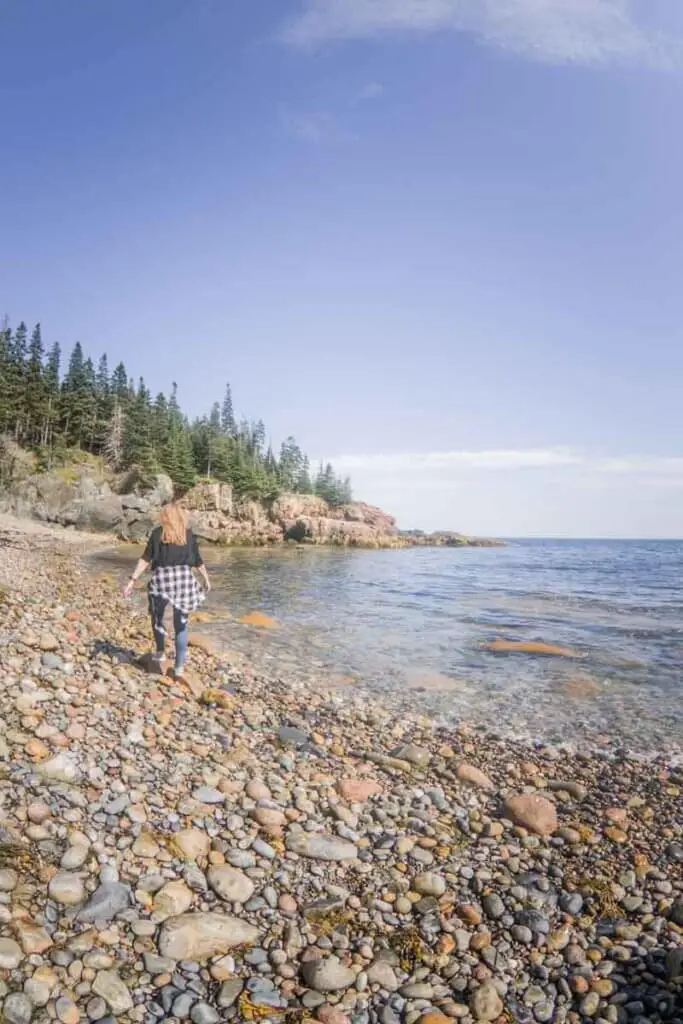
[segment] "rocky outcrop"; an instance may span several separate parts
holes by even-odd
[[[183,499],[196,534],[203,540],[224,545],[268,545],[291,541],[304,543],[364,547],[398,546],[400,542],[394,519],[379,509],[360,503],[333,508],[320,498],[311,495],[285,494],[268,504],[236,497],[229,483],[203,481],[192,488]],[[4,487],[0,495],[0,509],[24,517],[84,530],[114,533],[123,540],[137,542],[145,538],[156,523],[161,505],[173,496],[173,484],[169,477],[161,474],[148,481],[133,472],[117,477],[90,463],[43,473],[32,472]]]
[[[395,519],[380,508],[360,502],[331,507],[319,496],[287,493],[268,503],[236,497],[230,484],[202,480],[182,498],[195,531],[201,540],[228,546],[246,545],[265,546],[288,541],[309,544],[372,548],[424,546],[495,546],[502,542],[469,538],[457,533],[426,534],[419,531],[398,531]],[[113,533],[124,541],[138,542],[144,539],[157,522],[160,507],[175,494],[171,479],[162,473],[149,480],[134,470],[122,475],[109,474],[93,460],[37,474],[31,460],[21,462],[21,473],[11,468],[18,465],[15,455],[0,453],[0,511],[82,530]]]
[[[498,547],[505,546],[505,542],[497,539],[471,537],[450,531],[440,531],[428,533],[418,530],[400,531],[400,536],[404,546],[455,547]]]

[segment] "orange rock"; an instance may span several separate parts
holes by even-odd
[[[627,842],[627,834],[622,830],[613,825],[605,829],[605,835],[614,842],[620,844]]]
[[[527,829],[539,835],[550,835],[557,829],[558,823],[555,805],[546,798],[534,793],[535,794],[522,794],[508,798],[505,802],[505,813],[514,823]]]
[[[382,792],[382,786],[373,780],[367,780],[355,778],[345,778],[340,781],[338,785],[339,792],[343,799],[353,803],[358,803],[363,802],[371,796],[376,795]]]
[[[512,641],[498,638],[486,645],[488,650],[498,653],[503,652],[513,652],[566,657],[577,657],[578,653],[573,649],[551,644],[547,644],[542,642],[524,641]]]
[[[563,689],[566,695],[575,699],[585,699],[594,697],[598,695],[600,689],[598,684],[592,678],[585,676],[571,678],[565,682]]]
[[[439,1011],[428,1011],[419,1018],[417,1024],[452,1024],[451,1018],[447,1017]]]
[[[26,743],[25,748],[27,755],[35,761],[39,761],[48,757],[50,752],[47,746],[39,740],[32,738]]]
[[[476,767],[466,762],[461,762],[456,769],[456,775],[459,780],[480,789],[490,791],[495,788],[494,784],[488,776],[482,771]]]
[[[242,616],[238,621],[243,624],[256,626],[264,628],[273,629],[279,628],[279,623],[274,619],[258,611],[253,611]]]
[[[201,634],[190,633],[188,637],[188,643],[190,647],[200,650],[207,654],[211,654],[215,653],[215,646],[211,640],[211,639]]]

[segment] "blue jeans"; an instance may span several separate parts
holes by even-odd
[[[173,612],[173,620],[175,635],[175,671],[178,672],[182,670],[186,661],[189,635],[189,616],[174,607]],[[158,657],[163,656],[165,649],[166,631],[163,624],[164,616],[168,602],[166,598],[153,595],[149,595],[149,607],[156,647],[156,653]]]

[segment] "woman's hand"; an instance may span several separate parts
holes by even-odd
[[[133,579],[129,579],[123,591],[123,596],[127,599],[131,597],[133,593],[135,585],[135,581]]]

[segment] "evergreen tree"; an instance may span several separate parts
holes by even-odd
[[[26,439],[29,444],[38,445],[40,442],[45,411],[45,402],[43,372],[44,351],[40,325],[38,322],[33,330],[29,344],[26,371],[25,409],[26,419]]]
[[[227,436],[234,436],[236,432],[236,424],[233,407],[231,387],[227,382],[223,402],[221,408],[221,431]]]
[[[61,349],[59,343],[55,342],[51,348],[48,355],[43,377],[45,401],[45,413],[40,441],[41,446],[50,448],[54,442],[55,433],[59,423],[59,395],[61,356]]]
[[[158,472],[158,463],[152,440],[152,414],[150,396],[143,379],[140,378],[136,394],[126,410],[123,434],[123,463],[124,469],[136,465],[144,477],[151,478]]]
[[[303,467],[303,454],[295,439],[290,436],[283,443],[280,450],[279,467],[280,482],[284,491],[288,492],[296,490],[297,483],[301,475]]]
[[[310,472],[310,464],[307,456],[303,456],[303,458],[300,471],[295,484],[295,489],[298,493],[309,494],[313,493],[313,487]]]
[[[110,389],[112,397],[119,405],[121,408],[125,408],[129,398],[129,388],[127,371],[123,363],[119,362],[112,373]]]
[[[26,324],[22,321],[13,333],[9,335],[7,366],[6,370],[7,376],[7,426],[16,441],[20,442],[24,440],[26,399],[27,359],[27,331]]]
[[[103,455],[108,465],[118,471],[134,465],[150,477],[162,466],[180,487],[190,487],[199,473],[230,483],[238,496],[271,500],[281,488],[309,493],[314,490],[333,504],[350,500],[350,483],[337,477],[329,464],[321,468],[313,486],[308,460],[293,437],[286,438],[277,460],[270,443],[266,449],[266,429],[262,420],[235,422],[230,384],[226,386],[223,402],[214,404],[208,415],[189,423],[180,409],[175,382],[168,398],[160,392],[153,402],[142,378],[136,388],[123,363],[118,363],[110,377],[107,355],[102,355],[96,368],[79,343],[73,346],[64,378],[60,379],[61,349],[56,343],[45,358],[40,324],[36,325],[29,343],[26,325],[22,322],[13,332],[6,319],[0,323],[0,432],[40,451],[42,465],[51,466],[55,453],[76,446],[89,453]]]

